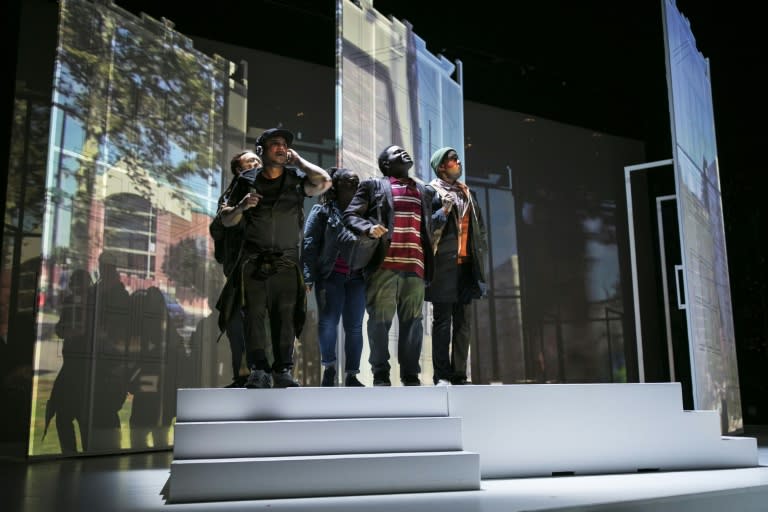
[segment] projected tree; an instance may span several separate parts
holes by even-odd
[[[130,177],[135,193],[147,197],[152,194],[152,182],[169,187],[178,198],[192,177],[207,183],[217,174],[217,155],[221,153],[223,97],[223,88],[227,75],[227,62],[200,58],[196,52],[185,46],[185,39],[165,24],[146,19],[141,24],[134,22],[115,9],[76,0],[71,0],[62,5],[58,56],[59,78],[56,83],[56,103],[66,114],[79,122],[83,131],[76,174],[77,187],[73,199],[72,246],[85,250],[88,242],[88,213],[97,177],[108,165],[120,166]]]
[[[217,275],[214,264],[207,260],[205,250],[205,241],[200,239],[186,238],[168,247],[167,254],[162,266],[163,272],[178,285],[192,288],[201,294],[205,293],[211,275]]]

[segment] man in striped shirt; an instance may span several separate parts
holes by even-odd
[[[420,385],[419,374],[421,370],[419,363],[423,339],[422,311],[426,284],[431,280],[433,269],[431,243],[431,206],[433,193],[407,175],[414,161],[402,147],[392,145],[382,151],[378,159],[378,166],[385,178],[372,178],[362,183],[344,214],[344,222],[354,232],[383,240],[371,262],[364,270],[366,281],[366,309],[369,315],[367,329],[370,346],[370,362],[374,376],[374,386],[391,386],[389,356],[389,331],[396,312],[399,324],[398,355],[401,382],[408,387]]]

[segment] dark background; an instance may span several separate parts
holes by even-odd
[[[430,51],[464,63],[464,99],[645,141],[648,162],[672,157],[660,0],[622,2],[598,0],[476,3],[460,2],[456,8],[444,1],[378,0],[372,4],[380,12],[411,23]],[[768,394],[762,375],[768,370],[768,336],[765,235],[766,231],[766,167],[761,154],[766,140],[766,85],[758,78],[764,22],[749,2],[717,2],[713,0],[678,0],[677,6],[689,20],[699,51],[709,58],[736,335],[742,388]],[[154,1],[116,0],[116,4],[135,14],[145,13],[157,19],[168,18],[183,33],[274,53],[331,67],[334,63],[335,7],[334,0],[251,0],[210,2],[207,6]],[[4,3],[5,35],[13,42],[18,32],[17,15],[20,0]],[[4,115],[8,127],[12,92],[4,92]],[[9,43],[5,54],[12,70],[15,62],[15,45]],[[13,91],[12,74],[6,76],[4,90]],[[271,79],[268,69],[258,69],[263,79]],[[2,149],[7,149],[8,139],[3,136]]]

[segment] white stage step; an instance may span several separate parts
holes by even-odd
[[[435,491],[473,490],[480,489],[480,464],[478,455],[462,450],[461,418],[448,417],[448,397],[443,389],[433,387],[395,388],[307,388],[255,390],[247,389],[185,389],[178,392],[174,455],[171,471],[169,500],[174,502]]]
[[[478,490],[480,486],[478,454],[462,451],[446,452],[404,453],[286,457],[182,460],[172,462],[168,501],[175,503],[200,501],[263,499],[418,492]]]
[[[177,395],[177,422],[232,421],[295,419],[311,419],[448,416],[447,395],[441,387],[369,387],[363,388],[307,387],[303,388],[268,389],[179,389]]]
[[[442,451],[462,451],[461,419],[448,417],[428,417],[424,418],[376,418],[219,422],[184,422],[176,424],[175,433],[174,459],[252,457],[292,456],[338,454]]]
[[[217,500],[478,489],[482,478],[499,478],[750,467],[759,465],[756,439],[720,436],[720,418],[716,411],[683,411],[681,386],[676,383],[653,384],[598,384],[359,388],[227,389],[179,389],[174,460],[171,470],[171,501]]]
[[[757,440],[750,438],[724,439],[720,434],[720,418],[716,411],[684,411],[679,400],[682,394],[678,383],[663,384],[602,384],[483,386],[453,386],[448,389],[450,415],[463,418],[464,449],[480,453],[482,478],[524,477],[571,474],[627,473],[650,470],[672,470],[752,467],[757,465]]]

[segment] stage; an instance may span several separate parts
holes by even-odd
[[[174,451],[22,462],[0,461],[1,502],[5,511],[177,510],[184,511],[265,510],[284,511],[379,511],[504,512],[529,510],[692,511],[764,511],[768,498],[768,429],[747,429],[742,436],[721,436],[717,411],[683,411],[678,384],[602,384],[396,388],[304,388],[261,390],[231,389],[179,389]]]
[[[764,511],[768,500],[768,429],[759,443],[760,466],[756,468],[701,471],[667,472],[648,474],[627,474],[482,480],[480,490],[471,491],[245,501],[168,504],[163,494],[170,476],[171,452],[44,461],[26,464],[0,461],[0,475],[3,510],[8,512],[135,511],[220,511],[251,510],[328,512],[361,511],[402,512],[424,511],[461,512],[570,511],[655,512]],[[758,435],[748,430],[747,435]]]

